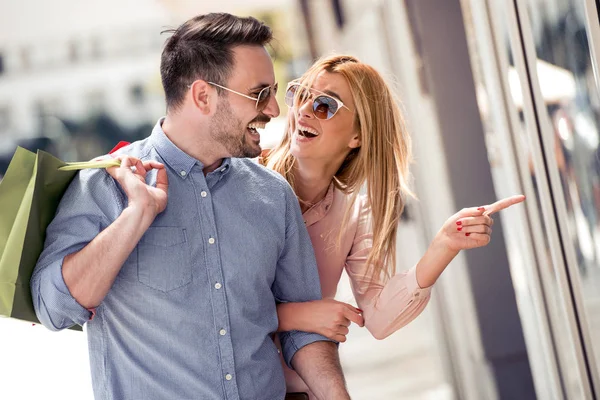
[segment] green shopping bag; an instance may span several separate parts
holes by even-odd
[[[32,322],[39,323],[34,311],[29,284],[32,273],[43,247],[46,229],[53,218],[62,196],[79,169],[90,168],[103,168],[119,165],[119,161],[114,159],[77,163],[66,163],[43,151],[39,151],[35,154],[19,146],[14,155],[3,179],[0,183],[0,316],[10,317]]]

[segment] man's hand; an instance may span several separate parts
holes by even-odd
[[[98,306],[107,294],[122,266],[156,216],[166,208],[168,187],[167,174],[164,165],[154,161],[142,162],[137,158],[129,156],[120,156],[121,163],[120,167],[111,167],[106,170],[122,187],[128,198],[128,205],[118,218],[102,231],[80,251],[65,256],[62,268],[64,281],[72,295],[83,307],[90,308]],[[153,169],[157,169],[156,188],[145,183],[145,179],[147,172]]]
[[[153,213],[152,218],[161,213],[166,208],[168,193],[168,179],[166,170],[163,164],[155,161],[143,161],[131,156],[118,156],[122,164],[118,167],[111,167],[106,170],[121,186],[127,195],[129,206],[139,205],[144,210],[149,209]],[[157,169],[156,188],[145,183],[145,179],[148,172],[153,169]]]

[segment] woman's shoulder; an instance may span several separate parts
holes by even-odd
[[[334,186],[333,207],[343,209],[349,207],[355,212],[359,213],[366,212],[370,212],[370,206],[368,201],[368,197],[366,193],[360,192],[356,194],[352,193],[346,193],[341,189]]]
[[[368,201],[368,196],[364,193],[357,193],[356,195],[352,193],[345,193],[342,189],[335,187],[333,191],[333,200],[331,206],[331,216],[337,220],[346,222],[348,228],[356,227],[361,220],[363,224],[371,219],[371,208]]]

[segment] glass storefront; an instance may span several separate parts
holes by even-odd
[[[489,32],[488,36],[477,34],[471,35],[470,49],[481,114],[486,131],[491,166],[497,191],[502,192],[510,178],[510,167],[516,168],[522,190],[528,195],[527,214],[522,227],[525,232],[509,231],[506,236],[513,236],[518,244],[512,251],[511,268],[539,398],[588,398],[598,393],[598,365],[600,358],[600,139],[599,131],[600,99],[594,76],[589,41],[589,21],[598,25],[598,18],[586,19],[585,3],[581,0],[520,0],[512,2],[489,0],[488,2],[464,1],[465,26],[474,33]]]

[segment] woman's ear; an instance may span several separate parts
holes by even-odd
[[[358,148],[361,146],[361,142],[359,134],[356,134],[351,140],[348,146],[349,148],[353,149]]]
[[[202,80],[197,80],[191,85],[191,89],[190,91],[193,103],[196,108],[206,115],[210,114],[211,110],[211,104],[214,100],[216,93],[213,91],[211,86],[206,82]]]

